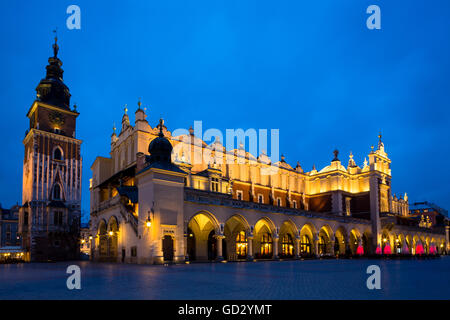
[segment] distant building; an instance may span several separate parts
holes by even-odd
[[[18,234],[18,228],[19,214],[20,206],[16,205],[9,209],[4,209],[0,207],[0,263],[7,262],[11,262],[25,259],[24,258],[24,252],[21,246],[21,240]]]
[[[23,164],[23,180],[22,207],[20,211],[19,229],[22,239],[22,246],[27,251],[26,260],[35,261],[62,260],[75,259],[79,258],[79,238],[80,224],[82,159],[80,153],[80,149],[82,141],[76,138],[76,120],[79,114],[75,105],[71,109],[69,88],[63,82],[62,62],[57,56],[59,48],[56,37],[53,47],[54,55],[48,59],[45,78],[41,80],[36,89],[36,99],[32,104],[27,114],[29,121],[29,128],[26,133],[23,142],[25,148]]]
[[[81,224],[80,233],[80,253],[86,257],[89,257],[91,253],[91,241],[89,241],[93,238],[91,236],[91,232],[89,228],[89,223],[83,223]]]
[[[448,211],[439,207],[433,203],[425,201],[426,202],[417,202],[413,203],[410,207],[410,216],[416,220],[419,227],[427,228],[431,228],[437,226],[444,226],[446,221],[448,220]]]
[[[13,246],[21,246],[21,241],[18,235],[18,231],[19,211],[20,208],[17,204],[10,209],[5,209],[0,207],[0,247]]]

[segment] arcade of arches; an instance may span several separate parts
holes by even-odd
[[[361,255],[372,252],[371,244],[372,238],[369,227],[364,230],[339,226],[334,230],[327,223],[318,229],[311,223],[307,223],[301,226],[297,226],[290,220],[285,221],[278,227],[269,217],[260,218],[252,227],[242,215],[234,215],[227,219],[224,223],[220,223],[214,215],[208,212],[198,212],[190,219],[187,227],[186,240],[186,256],[191,261],[207,261],[220,260],[235,261],[259,259],[291,259],[303,257]],[[444,241],[428,237],[421,237],[413,234],[409,235],[398,234],[384,230],[382,236],[382,244],[381,249],[384,254],[408,254],[433,253],[433,247],[437,253],[442,253],[444,249]],[[387,247],[391,248],[389,253]]]

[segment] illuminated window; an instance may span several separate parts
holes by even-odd
[[[294,254],[294,249],[293,240],[290,234],[285,234],[282,238],[282,255],[285,256],[292,257]]]
[[[238,233],[236,239],[236,253],[239,259],[243,259],[246,258],[247,254],[247,245],[248,247],[247,239],[245,231],[242,231]]]
[[[301,238],[300,249],[302,254],[311,254],[311,243],[310,239],[307,235],[303,235]]]
[[[219,192],[219,179],[217,178],[212,178],[211,181],[211,190],[214,192]]]
[[[270,234],[268,233],[264,233],[261,238],[261,257],[264,258],[271,258],[272,256],[272,238]]]

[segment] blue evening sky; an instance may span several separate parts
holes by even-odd
[[[82,209],[87,218],[89,211],[89,189],[90,167],[97,155],[108,156],[113,123],[120,127],[124,104],[128,104],[133,124],[137,100],[141,96],[152,127],[162,115],[169,129],[187,128],[196,120],[202,120],[204,128],[280,129],[280,150],[293,167],[299,160],[305,171],[310,171],[314,163],[319,170],[330,163],[335,148],[340,149],[339,157],[346,167],[349,152],[353,151],[357,164],[361,165],[381,129],[386,149],[392,161],[393,193],[408,193],[411,202],[425,200],[432,201],[445,208],[450,208],[449,140],[450,50],[450,0],[419,1],[391,0],[244,1],[3,1],[0,7],[1,60],[0,107],[2,150],[0,161],[0,202],[5,208],[21,201],[23,148],[22,141],[28,122],[25,116],[35,97],[35,87],[44,76],[48,57],[52,55],[53,29],[58,27],[60,49],[65,81],[80,112],[77,125],[77,137],[83,140],[83,192]],[[382,30],[367,30],[365,9],[372,4],[381,6]],[[81,30],[67,30],[66,25],[66,7],[75,3],[81,7]]]

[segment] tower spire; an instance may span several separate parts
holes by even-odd
[[[57,59],[58,50],[59,52],[59,47],[57,43],[58,38],[57,37],[57,26],[53,32],[55,33],[55,37],[54,39],[55,41],[53,45],[52,45],[54,53],[54,57],[53,58]]]
[[[160,117],[159,124],[159,131],[160,129],[158,136],[160,137],[164,137],[163,130],[164,120],[161,118]]]

